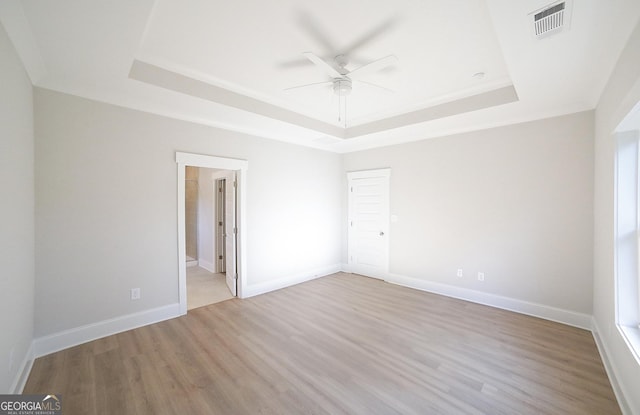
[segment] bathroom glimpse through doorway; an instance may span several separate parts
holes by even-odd
[[[223,158],[219,157],[177,152],[176,156],[178,181],[178,275],[180,306],[181,314],[186,314],[188,307],[186,240],[185,195],[187,166],[214,169],[204,174],[210,174],[211,184],[209,188],[211,197],[209,200],[214,212],[208,230],[215,248],[211,254],[212,259],[209,270],[217,272],[224,268],[226,285],[234,295],[242,298],[246,283],[244,277],[246,271],[245,244],[246,229],[243,227],[245,214],[244,206],[246,187],[246,171],[248,167],[247,161],[243,160]],[[220,190],[221,184],[225,187]]]

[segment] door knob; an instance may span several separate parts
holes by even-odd
[[[380,231],[379,236],[384,236],[384,232],[382,231]]]

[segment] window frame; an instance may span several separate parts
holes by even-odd
[[[629,124],[622,122],[615,133],[616,153],[615,170],[615,283],[616,327],[638,363],[640,365],[640,124],[629,129]]]

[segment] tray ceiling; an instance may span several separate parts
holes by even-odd
[[[114,1],[60,0],[55,2],[6,0],[0,6],[0,19],[25,63],[35,85],[111,103],[232,130],[339,152],[355,150],[593,109],[615,63],[640,14],[640,3],[633,0],[600,1],[596,0],[573,1],[570,27],[560,34],[536,41],[531,31],[531,12],[549,4],[545,1],[475,0],[401,0],[390,2],[363,0],[288,0],[258,1],[164,0]],[[397,56],[397,63],[354,82],[351,94],[346,98],[347,118],[338,120],[338,98],[330,84],[284,91],[294,86],[331,80],[326,73],[302,56],[302,52],[312,52],[333,66],[336,55],[344,55],[347,71],[389,55]],[[390,92],[370,84],[394,90]]]

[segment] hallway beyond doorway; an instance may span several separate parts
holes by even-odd
[[[187,267],[187,309],[190,310],[200,307],[234,298],[227,287],[224,274],[215,274],[197,266]]]

